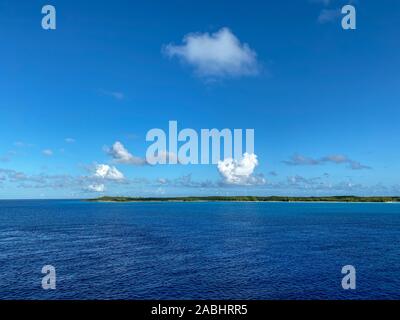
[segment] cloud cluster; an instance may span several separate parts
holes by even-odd
[[[165,46],[164,51],[167,56],[172,57],[176,57],[195,68],[196,73],[200,76],[208,78],[214,78],[233,77],[253,75],[259,73],[259,65],[257,61],[257,53],[249,47],[246,43],[241,43],[239,39],[227,28],[223,28],[213,34],[205,33],[192,33],[185,36],[182,45],[177,45],[169,44]]]
[[[329,175],[323,174],[322,176],[306,177],[299,175],[294,175],[286,177],[286,179],[275,182],[268,182],[263,188],[270,190],[275,194],[290,195],[312,196],[325,195],[365,195],[382,194],[380,195],[398,193],[399,189],[393,186],[390,189],[379,185],[371,186],[364,185],[360,183],[353,182],[351,178],[347,178],[346,180],[338,181],[332,181]]]
[[[329,175],[325,174],[324,175],[315,177],[306,177],[299,175],[288,176],[285,180],[271,183],[271,182],[264,186],[275,193],[280,193],[284,195],[301,195],[303,196],[308,195],[312,196],[327,195],[391,195],[400,193],[400,186],[398,185],[385,186],[380,184],[370,185],[365,185],[361,183],[355,182],[350,178],[340,181],[330,181]]]
[[[219,172],[223,178],[226,184],[241,185],[257,185],[265,183],[265,179],[261,176],[254,176],[253,174],[255,169],[258,164],[257,156],[254,154],[244,153],[242,160],[237,160],[230,158],[218,162],[217,168]]]
[[[96,165],[95,170],[94,177],[103,179],[108,180],[119,181],[124,180],[124,176],[116,167],[107,165],[105,164],[100,164]]]
[[[107,167],[98,167],[104,165],[94,166],[90,175],[82,176],[60,175],[52,175],[44,173],[33,175],[18,171],[9,169],[0,169],[0,187],[4,187],[10,183],[15,184],[18,188],[35,189],[57,189],[65,191],[69,189],[75,189],[79,195],[92,192],[101,193],[105,192],[109,184],[123,184],[135,186],[149,186],[148,196],[154,195],[155,190],[166,187],[189,188],[197,188],[196,193],[201,192],[209,193],[213,189],[212,194],[225,194],[229,188],[240,186],[239,183],[228,184],[226,179],[219,181],[199,181],[193,180],[191,174],[186,175],[173,179],[168,179],[162,178],[154,180],[140,179],[115,179],[117,176],[121,177],[122,173],[118,174],[112,167],[105,165]],[[340,181],[332,181],[330,175],[326,174],[315,177],[306,177],[299,175],[295,175],[284,178],[282,180],[268,183],[261,177],[255,177],[255,179],[247,179],[242,177],[249,177],[250,170],[232,170],[228,171],[227,177],[231,177],[235,174],[244,173],[239,180],[243,182],[247,186],[253,182],[258,182],[253,185],[252,193],[262,192],[262,196],[268,193],[287,195],[395,195],[400,194],[400,185],[384,185],[380,184],[372,185],[365,185],[354,181],[350,178]],[[243,190],[239,188],[237,192],[240,194]],[[244,167],[252,168],[250,164]],[[255,163],[254,159],[250,162]]]
[[[105,183],[125,183],[126,180],[123,174],[115,167],[104,164],[100,164],[93,167],[91,175],[77,176],[56,174],[54,175],[45,173],[35,174],[30,174],[10,169],[0,169],[0,182],[8,182],[14,184],[19,188],[32,189],[68,189],[70,188],[77,189],[88,192],[104,192],[106,189]]]
[[[121,142],[117,141],[118,142],[115,142],[111,148],[107,148],[105,149],[108,154],[113,158],[115,162],[124,164],[143,165],[146,163],[146,160],[139,157],[137,157],[131,154],[124,146]]]
[[[371,167],[364,165],[357,161],[351,159],[346,156],[338,154],[336,155],[330,155],[317,159],[312,158],[304,156],[299,154],[295,154],[288,160],[283,161],[285,164],[294,166],[307,165],[320,165],[328,163],[339,164],[347,164],[348,168],[354,170],[371,169]]]
[[[32,188],[36,189],[45,188],[60,189],[70,187],[75,187],[79,186],[83,184],[83,178],[79,178],[73,177],[69,175],[53,175],[45,173],[38,174],[32,175],[22,172],[10,169],[0,169],[0,181],[7,181],[11,183],[15,183],[19,188]]]

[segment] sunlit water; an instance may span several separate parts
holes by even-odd
[[[283,203],[90,203],[79,201],[0,201],[0,299],[366,299],[400,298],[400,204]],[[45,291],[41,286],[41,270],[44,265],[53,265],[56,269],[57,289]],[[357,270],[356,290],[343,290],[341,284],[342,277],[341,270],[344,265],[353,265]]]

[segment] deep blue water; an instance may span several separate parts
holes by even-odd
[[[280,203],[89,203],[77,201],[0,201],[0,299],[374,299],[400,299],[400,204]],[[357,289],[353,291],[341,289],[341,267],[349,264],[355,266],[357,273]],[[53,264],[57,273],[57,289],[46,291],[41,288],[41,267]]]

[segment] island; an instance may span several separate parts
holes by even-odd
[[[277,196],[207,196],[169,197],[132,197],[110,196],[104,196],[98,198],[90,199],[86,199],[86,201],[97,202],[340,202],[347,203],[351,202],[358,203],[365,203],[369,202],[378,203],[387,203],[400,202],[400,197],[390,196],[373,196],[369,197],[349,196],[335,196],[313,197],[299,197]]]

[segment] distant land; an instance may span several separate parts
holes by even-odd
[[[309,197],[297,197],[275,196],[216,196],[194,197],[120,197],[105,196],[93,199],[87,199],[87,201],[98,202],[214,202],[218,201],[225,202],[341,202],[345,203],[350,202],[372,202],[379,203],[400,202],[400,197],[368,197],[346,196]]]

